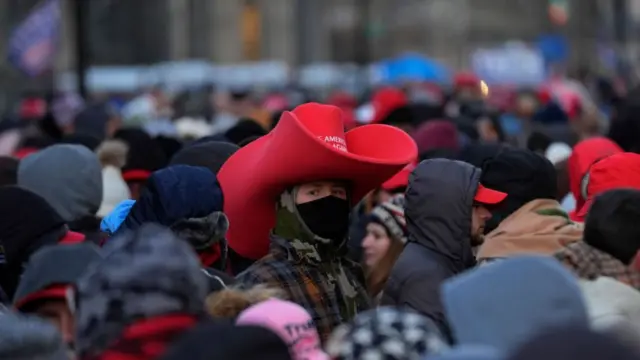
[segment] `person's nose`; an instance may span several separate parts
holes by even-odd
[[[369,236],[368,234],[363,240],[361,246],[363,247],[361,248],[366,248],[370,247],[371,243],[372,243],[370,234]]]
[[[63,339],[65,343],[75,343],[75,320],[73,316],[64,316],[61,320],[60,329]]]

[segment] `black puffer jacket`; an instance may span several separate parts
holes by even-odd
[[[440,286],[443,281],[474,266],[475,262],[470,239],[473,200],[479,183],[481,170],[463,162],[443,159],[434,159],[421,162],[411,175],[406,195],[405,215],[409,234],[408,243],[398,259],[390,275],[381,301],[381,305],[407,306],[433,319],[445,335],[450,333],[440,299]]]

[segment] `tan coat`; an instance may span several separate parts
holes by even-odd
[[[583,225],[579,223],[573,223],[564,212],[556,200],[540,199],[527,203],[500,223],[498,227],[490,233],[486,235],[484,244],[480,248],[477,255],[478,260],[486,260],[527,254],[552,255],[557,251],[569,244],[581,240],[583,231]]]

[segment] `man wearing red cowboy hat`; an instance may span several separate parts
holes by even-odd
[[[434,159],[421,162],[411,175],[405,198],[405,216],[407,224],[408,242],[395,264],[387,282],[381,301],[381,305],[408,306],[421,313],[430,317],[440,328],[444,334],[449,334],[449,329],[440,300],[439,289],[444,280],[475,266],[475,260],[472,248],[482,243],[485,223],[491,216],[490,207],[503,201],[507,194],[486,188],[480,184],[481,170],[468,163],[444,159]]]
[[[369,192],[399,171],[417,156],[417,148],[414,141],[404,131],[385,125],[365,125],[344,133],[343,114],[338,107],[311,103],[299,106],[292,112],[285,112],[275,128],[268,134],[242,148],[230,157],[219,172],[219,180],[225,196],[224,211],[229,220],[228,240],[230,249],[239,256],[257,261],[237,277],[238,282],[245,286],[264,284],[282,289],[290,300],[304,307],[311,315],[324,341],[335,327],[350,320],[358,312],[369,307],[370,302],[361,283],[361,270],[359,265],[346,259],[344,246],[346,241],[350,210]]]

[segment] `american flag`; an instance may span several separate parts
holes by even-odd
[[[37,76],[52,68],[57,50],[58,41],[61,24],[61,9],[59,0],[44,0],[32,10],[24,21],[14,30],[9,42],[8,57],[10,62],[20,70],[30,76]]]

